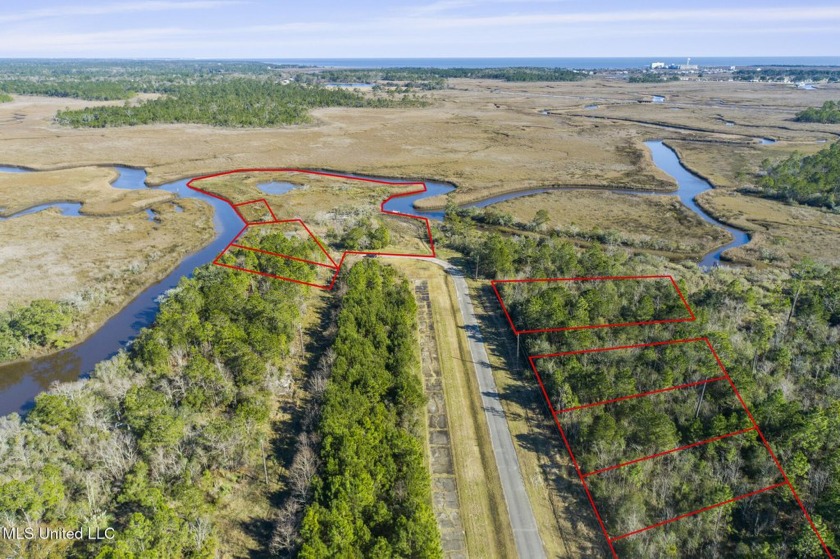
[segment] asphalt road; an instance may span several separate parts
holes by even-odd
[[[546,556],[538,531],[535,517],[525,487],[514,445],[499,394],[492,373],[487,352],[463,272],[446,261],[438,259],[421,259],[426,261],[430,261],[444,268],[453,279],[460,309],[467,334],[469,348],[481,394],[482,402],[489,428],[490,435],[518,554],[521,559],[540,559]]]

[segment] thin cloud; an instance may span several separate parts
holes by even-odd
[[[412,25],[427,28],[515,27],[566,24],[602,23],[600,24],[643,22],[652,23],[696,21],[718,22],[738,21],[744,24],[757,23],[801,21],[820,21],[840,19],[840,7],[802,7],[793,9],[783,8],[755,10],[747,9],[685,10],[630,11],[616,12],[518,14],[480,17],[408,18]],[[393,18],[388,23],[398,23],[402,18]]]
[[[775,23],[808,22],[824,25],[828,22],[840,21],[840,7],[803,7],[794,9],[781,8],[758,10],[743,9],[687,10],[661,10],[639,11],[518,14],[489,16],[453,16],[441,17],[409,15],[396,15],[368,19],[353,23],[352,31],[381,32],[385,29],[398,29],[405,35],[409,29],[426,31],[480,28],[536,29],[565,27],[569,32],[584,26],[610,33],[619,28],[610,24],[641,24],[632,28],[641,32],[653,31],[662,32],[662,22],[680,26],[689,23],[700,26],[714,23],[715,27],[705,27],[708,31],[736,24],[738,30]],[[302,33],[341,31],[346,35],[348,30],[347,23],[327,20],[316,20],[245,26],[218,30],[217,33],[248,33],[271,32]],[[442,0],[435,5],[466,5],[474,2],[470,0]],[[500,2],[515,2],[524,0],[493,0]]]
[[[0,15],[0,23],[20,22],[52,18],[80,16],[91,16],[156,11],[197,10],[215,9],[243,3],[235,0],[192,0],[180,2],[176,1],[157,0],[151,1],[106,4],[98,6],[60,6],[27,11],[15,14]]]
[[[33,36],[25,34],[17,34],[5,35],[0,39],[2,47],[9,50],[13,49],[20,50],[33,47],[40,48],[57,47],[66,48],[80,47],[93,49],[112,46],[116,46],[134,41],[147,41],[172,37],[186,37],[195,33],[191,31],[175,27],[168,27],[164,28],[148,28],[128,29],[83,33],[59,33],[47,36]]]
[[[617,28],[609,24],[650,23],[634,27],[640,31],[662,31],[661,24],[666,22],[678,25],[689,23],[697,25],[713,23],[717,26],[709,29],[736,24],[738,29],[748,28],[753,24],[808,22],[824,24],[833,21],[840,21],[840,7],[803,7],[794,9],[771,9],[757,10],[741,9],[636,11],[520,14],[489,16],[451,16],[443,17],[400,15],[369,19],[353,23],[351,31],[377,31],[381,33],[383,29],[400,29],[402,34],[409,30],[447,30],[489,27],[538,29],[549,27],[590,25],[596,30],[600,24],[607,33]],[[320,31],[348,31],[347,23],[325,20],[244,26],[219,30],[218,33],[252,33],[267,32],[308,33]],[[442,0],[434,5],[463,5],[478,3],[471,0]],[[500,2],[515,2],[524,0],[493,0]]]
[[[255,19],[229,17],[231,9],[212,14],[213,25],[199,24],[185,16],[167,20],[171,24],[156,29],[151,21],[164,21],[159,17],[137,23],[135,28],[118,28],[103,24],[87,32],[75,25],[70,29],[56,30],[52,20],[44,24],[44,18],[103,15],[136,12],[159,10],[210,10],[226,6],[250,4],[228,0],[113,2],[99,6],[75,6],[29,11],[14,15],[0,15],[0,21],[33,19],[32,25],[8,26],[0,36],[0,55],[100,55],[127,56],[285,57],[378,56],[386,52],[391,56],[533,56],[614,54],[616,49],[629,56],[636,52],[662,49],[662,37],[713,35],[721,46],[726,38],[773,36],[773,44],[791,52],[825,51],[823,34],[830,36],[840,28],[840,6],[750,9],[737,7],[700,10],[685,8],[588,12],[581,8],[566,12],[558,5],[567,0],[436,0],[424,5],[443,12],[420,14],[405,9],[372,15],[361,12],[349,21],[338,15],[307,18],[290,11],[281,16]],[[696,42],[690,50],[709,56],[709,45]],[[474,9],[489,2],[502,7],[488,14],[486,10]],[[506,13],[516,7],[532,4],[527,12]],[[741,43],[734,43],[736,54],[742,53]],[[802,37],[813,32],[814,38],[802,41]],[[539,3],[541,13],[533,13]]]
[[[554,4],[571,1],[569,0],[438,0],[428,4],[420,5],[408,8],[404,13],[409,16],[426,16],[443,13],[490,4],[501,5],[506,4],[529,5],[535,5]]]

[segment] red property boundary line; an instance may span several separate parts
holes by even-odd
[[[679,447],[632,460],[585,473],[583,477],[588,477],[619,469],[634,464],[646,461],[663,456],[701,446],[728,438],[755,431],[755,426],[750,428],[742,429],[738,431],[728,433]]]
[[[372,255],[398,257],[436,258],[436,251],[429,218],[384,209],[386,205],[391,199],[419,194],[427,191],[426,182],[398,182],[319,171],[291,168],[244,168],[195,177],[187,182],[187,187],[191,189],[229,204],[236,213],[245,226],[213,261],[214,265],[267,277],[279,279],[330,291],[334,286],[347,255]],[[263,198],[234,204],[230,199],[198,187],[195,183],[204,180],[241,173],[256,173],[260,172],[271,173],[291,172],[392,186],[421,186],[422,188],[392,195],[388,197],[380,203],[380,213],[406,218],[419,220],[424,223],[431,252],[430,254],[410,253],[395,253],[371,251],[343,251],[337,264],[302,219],[292,219],[278,220],[267,201]],[[220,262],[220,258],[232,247],[248,250],[255,250],[241,245],[233,247],[235,243],[250,226],[267,225],[293,222],[300,223],[334,266],[328,266],[319,262],[302,259],[278,253],[269,253],[275,256],[336,269],[329,284],[325,285],[262,272]],[[268,221],[251,222],[238,210],[241,206],[261,202],[265,204],[274,220]]]
[[[273,256],[323,267],[335,270],[336,269],[335,265],[323,263],[291,256],[280,253],[277,253],[253,247],[231,243],[228,247],[250,251]]]
[[[264,225],[269,225],[293,223],[301,225],[307,233],[315,242],[321,251],[331,263],[331,267],[335,268],[337,265],[321,242],[301,219],[297,218],[292,219],[278,220],[266,222],[259,222],[247,223],[245,228],[237,234],[228,246],[228,248],[234,245],[241,236],[243,232],[249,228]],[[278,253],[269,253],[278,256],[283,256],[294,260],[298,260],[318,265],[324,264],[313,260],[301,259]],[[242,248],[257,250],[252,247],[247,247],[243,245],[239,247]]]
[[[659,394],[682,389],[698,386],[715,382],[721,380],[725,380],[724,376],[715,377],[678,385],[663,388],[624,396],[598,402],[565,408],[556,412],[558,414],[564,413],[605,405],[642,397]]]
[[[262,198],[235,204],[233,206],[241,218],[246,219],[242,215],[238,210],[239,207],[261,203],[265,205],[268,211],[271,216],[271,220],[267,221],[263,220],[259,221],[246,221],[247,225],[251,225],[267,223],[277,223],[278,220],[271,207],[265,198]]]
[[[643,276],[614,276],[592,277],[548,278],[500,280],[491,280],[491,285],[501,305],[509,324],[516,335],[591,329],[673,323],[695,321],[696,317],[674,279],[671,275],[651,275]],[[689,317],[684,318],[666,319],[597,325],[588,325],[535,329],[521,330],[517,329],[498,289],[496,284],[513,283],[526,283],[572,281],[639,280],[644,279],[668,279],[671,283],[688,313]]]
[[[265,277],[287,281],[298,284],[325,290],[331,289],[338,276],[338,267],[317,237],[313,234],[301,219],[289,219],[270,222],[245,223],[245,225],[211,263],[215,265],[233,270],[245,272]],[[300,223],[333,265],[332,266],[312,260],[303,259],[279,253],[274,253],[237,244],[238,239],[242,236],[249,227],[277,224],[284,224],[287,223]],[[259,271],[235,265],[223,263],[220,258],[232,248],[237,248],[266,254],[318,266],[336,269],[328,286],[321,284]]]
[[[571,459],[598,522],[606,539],[612,555],[615,559],[619,558],[614,546],[614,542],[697,514],[783,486],[788,487],[828,557],[834,559],[823,538],[768,442],[708,338],[704,337],[682,340],[675,340],[602,348],[590,349],[527,357],[549,409]],[[774,462],[784,481],[746,494],[665,520],[628,533],[613,537],[608,532],[586,481],[587,477],[642,461],[705,444],[743,433],[737,432],[641,458],[636,460],[587,473],[582,472],[564,430],[559,422],[558,415],[564,412],[555,410],[536,366],[536,359],[567,355],[628,349],[699,341],[703,341],[710,350],[723,374],[722,378],[727,380],[750,421],[753,427],[742,432],[755,431]]]
[[[650,390],[605,400],[580,405],[562,409],[557,411],[558,414],[604,405],[615,403],[627,400],[706,384],[725,379],[725,376],[721,375],[716,377],[712,377],[678,385]],[[605,348],[596,348],[531,356],[532,360],[584,354],[597,353],[617,350],[638,349],[639,345],[627,345]],[[656,342],[649,343],[645,347],[706,342],[704,337]]]
[[[769,486],[744,494],[735,497],[688,513],[682,514],[676,517],[662,521],[652,525],[612,538],[613,542],[659,527],[723,506],[741,500],[787,485],[784,481],[776,484]]]

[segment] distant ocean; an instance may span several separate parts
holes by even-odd
[[[667,64],[684,64],[687,57],[660,57],[606,58],[342,58],[320,59],[264,59],[260,61],[278,64],[292,64],[323,67],[358,68],[430,67],[441,68],[545,67],[576,69],[633,69],[649,67],[652,62],[663,62]],[[840,56],[812,57],[691,57],[691,63],[706,67],[753,66],[840,66]]]

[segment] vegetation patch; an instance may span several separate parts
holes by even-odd
[[[200,60],[193,61],[165,60],[81,60],[77,59],[37,60],[21,60],[7,59],[0,61],[0,91],[19,94],[82,99],[100,101],[129,99],[137,93],[170,93],[177,87],[198,82],[205,83],[217,82],[238,77],[261,78],[273,76],[283,65],[254,62]]]
[[[771,487],[775,490],[788,492],[788,497],[793,500],[787,488],[778,487],[782,477],[756,434],[750,432],[592,476],[587,479],[610,536],[618,537],[721,503],[733,498]],[[722,540],[723,530],[714,526],[732,513],[737,504],[728,504],[721,510],[713,509],[706,514],[702,513],[702,524],[694,526],[694,536],[690,545],[681,549],[683,556],[696,556],[697,544],[714,545],[714,539],[708,536],[717,532]],[[619,542],[619,557],[638,557],[640,550],[635,544],[633,535]]]
[[[498,297],[505,309],[512,326],[517,333],[532,333],[686,321],[695,319],[672,277],[608,277],[587,279],[579,278],[566,278],[526,280],[499,280],[493,283]]]
[[[628,83],[658,83],[680,81],[680,76],[673,74],[664,74],[653,72],[645,72],[640,74],[632,75],[628,78]]]
[[[281,84],[271,81],[239,78],[217,83],[203,83],[175,87],[171,93],[161,98],[143,101],[136,105],[91,107],[77,110],[58,111],[56,121],[65,126],[96,128],[164,123],[189,123],[228,127],[271,127],[309,122],[309,109],[321,107],[352,107],[363,108],[419,105],[420,101],[408,97],[398,100],[376,97],[366,97],[356,92],[340,89],[294,84]]]
[[[270,278],[286,280],[311,286],[324,288],[331,287],[338,270],[333,265],[321,264],[315,259],[324,256],[310,239],[301,239],[287,236],[280,231],[260,235],[257,242],[247,241],[248,245],[242,246],[233,243],[213,262],[218,265],[240,271],[253,273]]]
[[[276,221],[277,220],[267,202],[261,199],[239,204],[235,208],[237,212],[247,224],[252,225]]]
[[[77,313],[70,303],[38,299],[25,306],[15,307],[5,312],[0,312],[0,362],[17,359],[35,351],[46,349],[58,349],[64,347],[70,341],[63,331],[69,327]]]
[[[195,179],[190,183],[190,187],[230,201],[250,225],[273,226],[285,220],[293,220],[306,230],[313,240],[322,239],[324,251],[332,264],[339,265],[346,254],[383,254],[412,256],[433,254],[432,239],[425,219],[411,216],[387,214],[383,205],[386,199],[422,191],[425,187],[423,183],[400,183],[329,174],[312,171],[284,170],[266,170],[262,171],[236,171]],[[263,194],[258,185],[279,182],[291,186],[285,194]],[[258,221],[276,218],[277,223]],[[262,194],[264,198],[253,199]]]
[[[172,198],[169,192],[119,190],[111,188],[105,180],[92,182],[95,187],[87,191],[83,182],[73,183],[79,189],[63,188],[58,180],[50,198],[47,192],[52,181],[44,176],[41,181],[15,183],[23,186],[7,199],[18,207],[26,200],[55,200],[56,193],[86,201],[87,209],[99,211],[122,208],[126,215],[68,217],[53,209],[0,221],[2,288],[0,292],[0,313],[42,299],[65,302],[72,310],[72,323],[56,335],[55,342],[42,346],[35,344],[15,345],[25,353],[12,352],[19,358],[42,354],[70,344],[88,335],[148,286],[164,277],[187,255],[199,249],[213,237],[212,209],[196,199],[154,203],[154,199]],[[155,217],[151,221],[142,207],[152,207]],[[20,173],[13,176],[25,177],[38,176],[42,173]],[[68,173],[65,178],[82,177]]]
[[[650,346],[556,355],[534,360],[546,384],[559,396],[553,403],[558,410],[587,406],[671,387],[711,380],[720,377],[723,373],[703,340],[689,340]]]
[[[672,253],[676,256],[700,258],[703,254],[731,240],[731,236],[724,230],[706,222],[682,204],[676,196],[656,196],[605,191],[601,189],[565,189],[561,188],[497,203],[485,208],[447,206],[446,219],[454,227],[459,223],[469,222],[494,227],[510,228],[547,235],[556,235],[585,242],[599,242],[605,244]]]
[[[792,82],[825,81],[829,83],[835,83],[840,81],[840,70],[834,69],[809,68],[803,67],[796,67],[786,68],[783,67],[779,68],[753,68],[736,70],[733,74],[733,79],[741,81],[778,82]]]
[[[840,104],[834,101],[826,101],[820,108],[809,108],[797,113],[796,118],[797,122],[807,122],[831,124],[836,124],[840,123]]]
[[[840,203],[840,142],[836,142],[817,153],[809,156],[794,155],[775,165],[767,162],[763,165],[764,175],[759,181],[758,185],[764,196],[832,209],[836,209]]]
[[[588,475],[613,469],[623,464],[631,465],[637,461],[644,461],[650,456],[672,452],[676,449],[701,445],[705,441],[740,433],[752,427],[749,420],[726,381],[722,380],[702,385],[671,390],[563,412],[558,417],[567,435],[570,445],[583,472]]]
[[[335,267],[336,263],[331,259],[324,249],[323,243],[309,232],[301,221],[294,220],[283,222],[250,224],[243,234],[235,239],[230,246],[236,246],[262,250],[267,252],[280,253],[286,246],[286,239],[296,239],[295,247],[298,253],[289,255],[305,259],[308,261],[329,266]]]
[[[65,80],[6,79],[0,81],[0,89],[7,92],[22,95],[37,95],[55,97],[68,97],[101,101],[129,99],[135,95],[130,82],[120,81],[81,79],[83,80]]]
[[[836,504],[840,490],[833,473],[838,471],[838,402],[834,394],[838,384],[836,339],[840,325],[840,269],[802,264],[789,275],[739,271],[719,271],[708,275],[687,266],[678,274],[686,280],[686,293],[705,333],[710,338],[826,542],[836,552],[835,535],[840,527]],[[764,488],[788,503],[779,508],[791,512],[775,516],[752,506],[753,499],[743,498],[696,515],[694,523],[671,522],[665,536],[627,537],[615,541],[621,556],[636,557],[725,556],[820,557],[824,553],[810,527],[793,521],[797,505],[788,489],[775,486],[779,473],[765,449],[755,444],[754,434],[746,432],[588,476],[597,505],[613,516],[607,530],[614,537],[705,507]],[[710,382],[702,401],[702,389],[691,387],[685,392],[670,391],[652,400],[640,398],[579,410],[565,419],[587,466],[604,469],[614,447],[628,450],[625,463],[649,450],[661,452],[727,431],[744,431],[744,418],[722,382],[715,388]],[[478,273],[492,277],[509,268],[529,270],[532,274],[593,275],[641,274],[663,261],[640,257],[624,259],[621,251],[613,251],[606,260],[597,246],[579,254],[566,243],[554,239],[502,238],[493,234],[476,234],[465,246],[468,263],[477,251],[499,266],[478,269]],[[628,353],[629,360],[614,367],[593,361],[563,372],[561,365],[547,374],[546,391],[552,403],[574,402],[574,390],[595,399],[599,386],[620,395],[634,389],[636,378],[648,378],[643,388],[652,385],[672,361],[681,378],[689,379],[697,359],[689,355],[662,356],[662,364],[655,366],[648,351]],[[527,355],[539,355],[637,343],[641,331],[648,340],[676,340],[698,335],[697,324],[683,323],[631,328],[536,333],[522,341]],[[607,436],[609,444],[595,444],[593,437]],[[814,475],[826,482],[814,484]],[[585,438],[592,446],[580,445]]]
[[[415,302],[407,281],[397,277],[395,270],[371,260],[363,260],[351,269],[346,280],[346,291],[338,318],[338,331],[333,345],[334,359],[324,397],[323,411],[317,431],[320,442],[320,462],[323,466],[313,481],[313,499],[305,511],[301,527],[300,558],[341,557],[442,557],[440,536],[431,507],[430,476],[425,464],[422,425],[423,388],[420,377]]]
[[[8,556],[40,556],[45,554],[107,558],[150,556],[200,558],[228,554],[227,539],[220,537],[219,525],[245,524],[260,511],[231,508],[238,493],[252,490],[271,491],[276,485],[280,470],[270,454],[271,420],[283,391],[283,371],[291,352],[307,291],[300,286],[208,266],[197,269],[193,278],[184,278],[162,303],[154,326],[143,331],[126,352],[98,365],[90,379],[64,385],[40,395],[26,419],[13,415],[0,419],[0,511],[4,528],[32,525],[116,530],[114,541],[67,540],[7,540],[0,542],[1,551]]]
[[[296,79],[300,81],[309,81],[319,83],[376,83],[379,88],[383,85],[387,87],[401,86],[429,90],[446,88],[447,79],[456,78],[500,80],[510,82],[562,82],[579,81],[587,78],[587,73],[573,70],[558,68],[525,67],[503,68],[419,68],[405,67],[362,70],[322,70],[312,74],[297,74]]]

